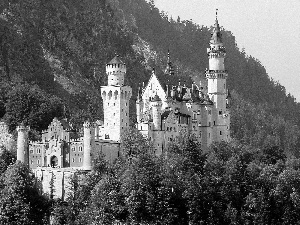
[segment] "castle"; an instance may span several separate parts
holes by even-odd
[[[154,70],[147,85],[139,89],[136,103],[137,119],[136,128],[146,137],[153,142],[155,153],[160,156],[167,148],[168,144],[174,140],[183,132],[190,134],[196,138],[204,151],[214,141],[228,141],[230,137],[230,115],[228,107],[228,93],[226,85],[227,73],[224,64],[224,60],[226,53],[222,40],[219,23],[217,17],[210,42],[210,46],[207,50],[209,61],[209,67],[199,83],[193,83],[190,88],[179,83],[175,85],[165,84],[161,81]],[[101,87],[101,96],[103,100],[104,122],[84,122],[83,127],[83,135],[74,132],[66,120],[60,120],[54,118],[48,129],[42,132],[42,140],[38,142],[28,142],[28,134],[29,128],[23,125],[18,126],[17,153],[17,159],[28,165],[34,172],[36,176],[42,183],[45,192],[49,191],[51,178],[56,188],[56,196],[62,197],[66,195],[67,185],[74,171],[91,171],[93,159],[99,152],[103,153],[108,161],[112,161],[120,155],[120,144],[122,132],[129,127],[129,101],[132,95],[131,87],[123,85],[126,73],[126,66],[119,57],[115,56],[106,66],[106,73],[108,77],[108,85]],[[165,73],[170,79],[174,79],[174,69],[168,53],[168,63]]]

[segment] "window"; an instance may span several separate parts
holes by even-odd
[[[82,158],[79,158],[79,162],[82,162]]]
[[[79,147],[79,152],[82,152],[83,150],[82,146]]]
[[[75,158],[72,158],[72,162],[74,163],[75,162]]]
[[[40,164],[40,160],[38,158],[37,163],[38,166]]]
[[[211,122],[209,122],[208,126],[210,127],[211,126]]]
[[[108,105],[109,107],[109,102]]]
[[[33,150],[30,150],[30,154],[33,154]]]
[[[197,118],[197,113],[195,112],[193,112],[193,119],[196,120]]]
[[[113,116],[115,116],[115,113],[113,113]]]
[[[220,135],[222,135],[222,131],[220,131]]]
[[[219,111],[219,115],[222,115],[222,111]]]
[[[75,152],[75,148],[74,146],[70,149],[74,152]]]
[[[120,110],[123,112],[124,110],[125,109]]]
[[[210,137],[210,132],[209,134],[209,139]]]
[[[33,164],[33,160],[31,160],[30,163]]]
[[[115,102],[113,105],[115,106]]]
[[[216,124],[214,120],[214,122],[214,127]]]
[[[208,115],[211,115],[211,110],[209,110],[208,113]]]

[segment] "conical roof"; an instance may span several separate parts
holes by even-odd
[[[117,55],[108,63],[109,65],[116,64],[124,64],[120,58],[119,55]]]

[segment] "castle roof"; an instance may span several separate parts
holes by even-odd
[[[119,55],[117,55],[108,63],[107,64],[107,65],[118,64],[126,64],[120,59]]]
[[[211,38],[210,43],[213,44],[218,44],[222,43],[222,35],[220,31],[220,28],[217,17],[217,12],[216,14],[216,18],[212,34],[211,33]]]

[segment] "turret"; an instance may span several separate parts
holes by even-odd
[[[225,110],[226,106],[226,86],[227,72],[224,65],[224,60],[226,53],[225,49],[223,45],[221,32],[216,13],[216,19],[212,35],[211,34],[210,46],[207,50],[209,61],[209,68],[206,72],[206,77],[208,81],[207,83],[208,87],[207,93],[216,106],[220,111]]]
[[[152,129],[157,130],[161,130],[161,114],[162,102],[158,95],[156,94],[152,100],[151,103],[153,118],[153,122],[154,128]]]
[[[22,122],[17,128],[18,135],[17,140],[17,159],[26,165],[28,165],[28,137],[29,127],[24,125]]]
[[[170,59],[170,53],[168,49],[168,57],[167,66],[165,70],[165,74],[168,75],[174,75],[175,74],[173,65]]]
[[[108,77],[108,86],[124,86],[124,77],[126,73],[126,67],[125,63],[122,62],[118,55],[117,55],[107,64],[106,65],[106,73]]]
[[[92,149],[94,144],[95,132],[95,127],[93,123],[87,121],[83,124],[84,130],[84,135],[83,139],[84,149],[83,166],[83,169],[87,170],[91,170],[92,166],[91,156],[92,154]]]

